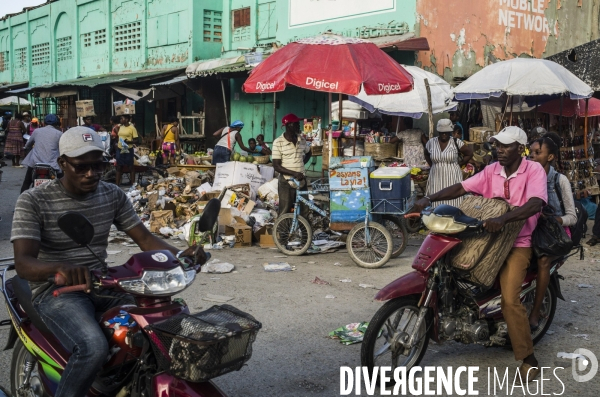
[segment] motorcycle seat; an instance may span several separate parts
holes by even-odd
[[[32,302],[32,293],[29,284],[29,282],[17,276],[12,277],[12,285],[19,304],[23,309],[34,326],[42,332],[52,335],[52,333],[46,326],[36,310],[35,309]]]
[[[464,224],[468,226],[476,226],[481,222],[476,218],[470,217],[466,215],[461,211],[454,216],[454,219],[456,222]]]

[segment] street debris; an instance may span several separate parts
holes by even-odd
[[[370,284],[361,284],[363,283],[359,284],[359,288],[360,287],[367,289],[375,289],[375,286]]]
[[[278,263],[264,263],[263,266],[265,271],[270,272],[271,272],[291,271],[295,269],[294,268],[286,262],[282,262]]]
[[[342,266],[342,264],[338,262],[334,263],[334,266]]]
[[[555,333],[555,331],[549,330],[545,333],[548,335],[551,335]]]
[[[329,333],[329,337],[333,339],[338,339],[342,344],[346,345],[350,345],[362,342],[366,331],[369,324],[368,322],[362,322],[360,323],[354,323],[348,324],[333,331]]]
[[[328,299],[333,299],[336,297],[333,295],[326,295],[325,298]]]
[[[201,273],[228,273],[232,271],[235,267],[234,265],[226,262],[222,262],[217,259],[213,259],[201,267]]]
[[[573,359],[582,360],[584,364],[588,364],[587,358],[583,355],[574,353],[558,352],[557,354],[557,358],[561,358],[569,360],[575,360]]]
[[[340,279],[339,281],[343,283],[350,283],[352,282],[351,279],[350,279],[344,278],[346,279]]]
[[[314,277],[316,278],[312,281],[310,282],[312,283],[320,285],[331,285],[330,283],[326,281],[319,278],[320,277]]]
[[[202,298],[203,300],[208,301],[220,303],[224,303],[234,299],[233,297],[218,295],[211,294],[207,294],[206,297]]]
[[[120,253],[123,251],[118,250],[112,251],[110,250],[105,252],[109,255],[115,255]]]
[[[593,286],[588,284],[578,284],[578,287],[581,288],[593,288]]]
[[[587,341],[591,340],[589,339],[589,335],[587,334],[577,334],[572,336],[576,338],[581,338]]]

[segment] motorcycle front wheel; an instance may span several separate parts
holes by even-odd
[[[419,298],[410,296],[395,299],[384,304],[376,313],[371,320],[364,336],[361,352],[361,365],[372,371],[375,366],[391,366],[393,370],[398,367],[406,367],[407,372],[414,366],[418,365],[426,352],[429,340],[427,331],[433,321],[431,311],[428,312],[417,333],[418,342],[411,348],[405,348],[397,341],[409,338],[415,329],[417,317],[420,310],[417,306]]]
[[[25,347],[21,340],[19,338],[14,345],[11,363],[11,396],[18,396],[22,395],[34,397],[43,397],[48,396],[44,393],[42,381],[39,374],[37,361]],[[26,377],[25,372],[27,367],[32,367],[28,387],[21,390],[19,389],[24,383]]]

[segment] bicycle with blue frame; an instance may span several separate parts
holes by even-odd
[[[296,200],[293,212],[279,216],[274,223],[273,230],[274,241],[278,249],[283,253],[287,255],[298,256],[306,253],[312,244],[314,219],[309,220],[301,215],[301,204],[305,205],[312,214],[320,218],[317,220],[324,228],[328,228],[329,218],[329,214],[327,210],[319,207],[310,196],[329,192],[329,185],[321,180],[316,181],[310,184],[310,190],[299,190],[300,183],[292,177],[289,182],[296,185]]]

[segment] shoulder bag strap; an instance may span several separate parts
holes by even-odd
[[[559,182],[560,176],[561,175],[557,170],[556,173],[554,183],[554,187],[561,206],[562,214],[564,215],[566,214],[565,209],[565,207],[563,201],[562,193],[562,189]]]

